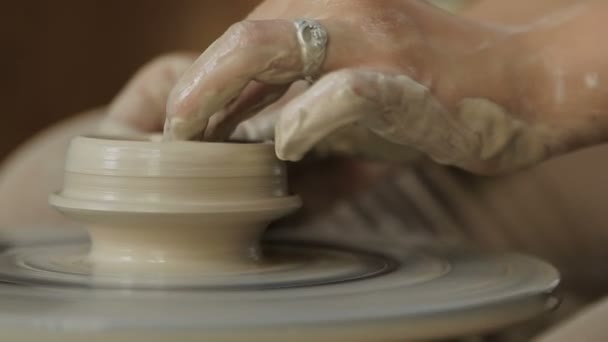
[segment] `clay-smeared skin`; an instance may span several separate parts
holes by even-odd
[[[539,159],[545,155],[543,138],[548,137],[550,133],[543,133],[540,127],[527,127],[523,122],[513,119],[507,111],[493,102],[485,99],[464,99],[455,112],[450,113],[431,95],[427,89],[407,76],[386,74],[363,70],[335,72],[322,79],[310,90],[284,108],[284,115],[280,116],[276,128],[276,144],[282,148],[277,151],[280,158],[291,160],[298,160],[324,137],[346,124],[361,122],[374,132],[393,142],[407,146],[415,146],[439,162],[471,168],[476,164],[476,160],[491,161],[501,170],[521,166]]]
[[[561,153],[602,141],[607,136],[603,79],[608,72],[601,61],[606,54],[595,31],[601,24],[601,12],[608,5],[600,1],[586,1],[562,7],[557,12],[522,26],[499,26],[453,16],[421,1],[396,0],[306,1],[270,1],[263,2],[246,21],[235,24],[198,58],[173,89],[168,101],[165,134],[168,139],[189,139],[202,136],[210,140],[224,140],[236,126],[282,94],[292,82],[302,78],[303,63],[291,20],[300,17],[315,18],[325,26],[330,37],[321,79],[309,89],[282,107],[265,123],[261,119],[236,133],[257,138],[274,136],[267,128],[276,123],[275,133],[277,154],[282,159],[297,160],[339,128],[357,123],[399,146],[418,149],[438,161],[482,173],[499,172],[519,168]],[[359,143],[354,139],[349,150],[356,151]],[[258,123],[265,134],[256,133]],[[580,47],[574,51],[570,48],[576,43]]]

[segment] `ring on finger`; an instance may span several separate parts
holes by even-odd
[[[300,45],[303,68],[302,72],[304,79],[311,83],[315,79],[319,76],[320,71],[325,58],[328,39],[328,34],[324,27],[317,21],[310,19],[303,18],[294,20],[294,24],[296,28],[297,37],[299,45]]]

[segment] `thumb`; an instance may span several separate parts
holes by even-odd
[[[281,113],[286,105],[294,98],[304,93],[309,86],[308,82],[304,81],[295,81],[289,88],[281,98],[267,106],[254,116],[240,123],[232,133],[231,139],[235,140],[250,141],[263,141],[274,140],[275,130],[275,125]]]
[[[398,82],[391,82],[392,76],[374,71],[358,69],[344,69],[326,75],[302,95],[296,98],[286,105],[282,112],[275,129],[277,155],[282,159],[295,161],[301,159],[305,153],[332,135],[337,136],[342,136],[341,129],[357,123],[368,126],[371,121],[382,120],[382,115],[386,114],[387,110],[394,110],[393,103],[385,103],[383,95],[376,93],[397,93],[395,104],[400,104],[402,91]],[[364,143],[373,139],[357,139],[350,141],[339,139],[340,144],[332,144],[333,148],[350,143]],[[347,149],[365,150],[368,146],[352,146]],[[363,127],[365,131],[369,131],[367,127]],[[350,131],[358,130],[351,127]],[[358,135],[348,135],[354,137]]]

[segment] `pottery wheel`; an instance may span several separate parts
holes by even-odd
[[[38,332],[61,334],[90,333],[94,336],[149,336],[150,340],[163,339],[157,335],[194,339],[203,337],[229,341],[255,340],[272,341],[366,340],[421,339],[454,336],[497,328],[532,317],[552,307],[556,303],[550,294],[557,284],[558,275],[552,266],[536,259],[516,254],[486,254],[459,247],[424,245],[405,246],[384,240],[366,241],[343,238],[338,241],[271,240],[263,244],[263,250],[268,251],[269,261],[260,266],[259,272],[239,274],[217,274],[213,277],[174,278],[170,275],[139,279],[119,274],[104,274],[93,276],[79,259],[87,249],[87,241],[81,234],[53,241],[18,239],[6,240],[0,259],[0,322],[2,329],[17,330],[29,335]],[[275,257],[288,262],[273,263]]]
[[[464,247],[398,243],[387,239],[350,236],[297,236],[294,231],[280,239],[260,239],[268,223],[298,209],[301,200],[288,192],[285,164],[277,159],[272,145],[128,140],[78,136],[72,142],[68,151],[63,188],[50,197],[50,204],[85,227],[88,235],[47,231],[47,237],[39,235],[5,238],[0,255],[0,327],[4,335],[31,341],[106,340],[187,341],[386,341],[439,338],[481,333],[533,317],[556,305],[550,294],[559,281],[556,270],[544,262],[523,255],[482,253]]]

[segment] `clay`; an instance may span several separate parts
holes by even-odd
[[[80,275],[45,269],[29,261],[33,256],[54,257],[76,247],[87,247],[69,238],[65,243],[33,243],[24,237],[0,254],[0,276],[5,282],[0,285],[0,302],[11,305],[0,306],[0,329],[15,340],[99,341],[114,340],[169,341],[352,341],[365,342],[439,339],[458,336],[471,336],[532,318],[555,307],[556,302],[551,293],[557,284],[558,275],[553,267],[541,261],[523,255],[482,253],[460,246],[441,246],[410,244],[383,238],[357,238],[354,234],[335,236],[320,236],[318,242],[303,242],[297,235],[270,242],[275,245],[299,249],[310,258],[319,256],[317,260],[258,273],[235,275],[222,284],[166,289],[134,289],[128,284],[119,290],[97,284],[61,283],[64,279]],[[319,277],[320,267],[333,261],[338,260],[337,266],[351,265],[351,272],[339,274],[335,277]]]
[[[52,205],[85,226],[89,239],[76,232],[71,237],[59,229],[60,239],[15,237],[0,242],[0,304],[0,328],[14,340],[82,340],[85,333],[87,340],[132,339],[155,341],[195,340],[216,341],[386,341],[431,339],[470,335],[496,329],[531,318],[556,306],[552,293],[560,279],[555,269],[542,261],[521,255],[482,253],[466,246],[396,240],[378,235],[337,234],[331,229],[288,230],[260,242],[260,236],[267,223],[296,209],[301,201],[287,192],[285,167],[275,156],[272,144],[165,142],[145,136],[136,138],[76,137],[69,146],[63,188],[49,199]]]
[[[300,205],[299,197],[287,195],[285,165],[275,157],[273,145],[261,143],[242,143],[160,142],[154,137],[129,138],[111,137],[77,137],[71,142],[67,156],[63,189],[49,199],[51,204],[75,220],[84,223],[91,237],[91,248],[86,260],[99,269],[113,270],[135,267],[138,272],[153,271],[187,270],[196,267],[199,272],[245,267],[260,260],[258,244],[259,237],[269,222],[291,212]]]

